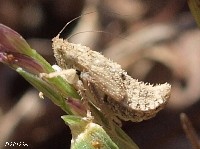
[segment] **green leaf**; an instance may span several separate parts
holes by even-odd
[[[85,117],[85,118],[75,116],[65,115],[67,116],[62,116],[62,118],[69,126],[71,130],[72,134],[71,149],[119,149],[119,148],[111,139],[100,125],[93,123],[91,119]]]
[[[94,121],[103,127],[104,129],[111,138],[117,145],[120,149],[139,149],[139,148],[127,134],[115,123],[110,119],[107,117],[92,104],[90,104],[90,109],[92,113],[95,118]]]
[[[7,65],[18,72],[19,73],[29,82],[40,91],[44,93],[48,97],[57,105],[61,107],[63,110],[69,114],[72,114],[73,112],[77,113],[82,113],[80,112],[74,112],[77,110],[76,109],[72,111],[70,110],[70,106],[67,106],[66,102],[66,98],[70,97],[74,98],[79,99],[81,98],[73,86],[71,85],[61,77],[47,78],[39,78],[40,73],[49,73],[54,72],[54,70],[48,62],[39,54],[33,49],[31,48],[23,37],[13,30],[6,26],[2,24],[0,24],[0,62],[1,62]]]
[[[42,92],[46,96],[54,102],[54,104],[55,104],[63,109],[66,113],[71,114],[73,114],[71,110],[70,109],[70,108],[66,103],[64,98],[59,94],[58,90],[51,85],[44,81],[40,78],[39,78],[35,75],[29,73],[25,71],[21,68],[16,69],[16,71],[21,75],[32,85],[37,89]]]

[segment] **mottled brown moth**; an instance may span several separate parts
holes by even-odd
[[[98,52],[94,51],[87,47],[79,44],[75,44],[71,43],[66,40],[59,38],[59,35],[52,39],[53,43],[52,46],[54,51],[54,55],[56,59],[59,66],[64,70],[73,69],[80,72],[79,81],[70,81],[76,88],[85,99],[86,100],[91,100],[91,102],[106,114],[109,112],[108,115],[119,118],[126,121],[130,120],[134,122],[137,122],[148,119],[154,116],[157,112],[161,110],[167,102],[170,95],[171,86],[167,83],[159,85],[154,86],[137,80],[128,75],[127,72],[122,69],[120,65],[105,57]],[[90,97],[86,97],[89,93]]]

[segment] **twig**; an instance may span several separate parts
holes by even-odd
[[[180,116],[180,118],[183,129],[184,130],[187,137],[191,144],[193,149],[200,149],[200,143],[196,132],[193,126],[192,125],[191,121],[189,119],[185,113],[181,113]]]

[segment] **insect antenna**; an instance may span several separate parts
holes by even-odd
[[[92,32],[107,34],[114,36],[116,36],[118,38],[125,40],[130,43],[132,43],[132,41],[127,39],[125,36],[117,35],[110,32],[105,31],[101,30],[88,30],[86,31],[81,31],[73,34],[68,37],[67,40],[68,40],[73,37],[79,34],[86,33],[92,33],[90,32],[94,33]]]
[[[88,12],[78,16],[66,23],[65,25],[60,31],[57,36],[58,38],[63,31],[64,31],[67,26],[76,20],[86,15],[94,13],[97,13],[97,11],[90,11],[92,12]],[[131,15],[123,15],[115,12],[109,11],[103,11],[106,13],[114,14],[115,15],[126,16],[126,17]],[[111,35],[113,34],[108,32],[102,31],[97,31],[95,32],[104,33],[111,34]],[[84,31],[87,32],[94,32],[92,31]],[[79,33],[76,33],[73,35],[71,36],[73,36]],[[80,33],[84,33],[85,32],[80,32]]]
[[[63,31],[64,31],[67,26],[76,20],[82,17],[83,16],[94,13],[98,12],[96,11],[91,11],[93,12],[89,12],[78,16],[66,23],[65,25],[60,31],[57,36],[58,38]]]

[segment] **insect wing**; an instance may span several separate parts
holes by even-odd
[[[126,95],[126,91],[124,86],[122,77],[124,72],[119,64],[115,63],[108,59],[98,52],[94,51],[89,48],[88,47],[77,44],[70,43],[66,40],[61,39],[57,37],[56,36],[53,40],[53,44],[54,54],[59,65],[62,69],[74,68],[75,69],[79,70],[80,72],[84,72],[89,74],[90,81],[92,81],[99,89],[103,91],[114,99],[119,101],[123,99]]]

